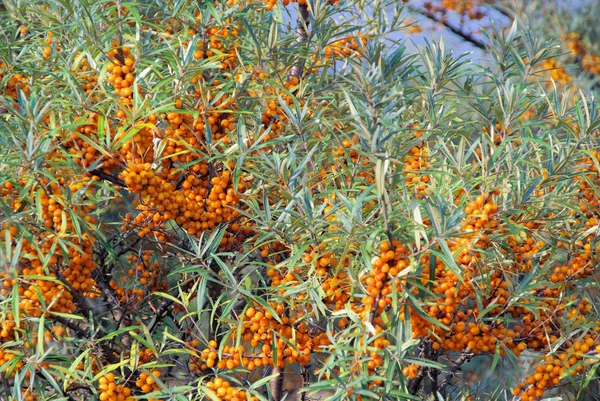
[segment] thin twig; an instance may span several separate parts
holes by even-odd
[[[480,49],[485,50],[487,47],[487,45],[472,34],[464,31],[457,27],[451,24],[446,20],[442,17],[437,16],[434,12],[431,12],[417,8],[411,8],[416,12],[420,14],[433,21],[442,25],[456,35]]]

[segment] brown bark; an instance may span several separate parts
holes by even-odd
[[[283,389],[283,371],[280,367],[275,367],[272,371],[273,374],[278,374],[277,376],[270,380],[269,384],[271,391],[272,396],[274,401],[280,401],[282,397]]]
[[[296,40],[299,45],[300,46],[307,41],[308,37],[309,16],[308,5],[300,5],[299,7],[300,17],[297,22]],[[303,74],[304,70],[304,61],[302,57],[298,55],[294,64],[290,71],[290,77],[296,77],[300,78]]]

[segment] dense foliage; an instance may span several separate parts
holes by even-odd
[[[596,10],[564,9],[551,2],[430,1],[244,1],[12,1],[3,2],[0,21],[0,256],[0,383],[1,399],[130,401],[136,399],[242,401],[298,399],[365,400],[583,398],[595,382],[600,352],[600,320],[598,287],[600,190],[600,117],[593,96],[600,63],[593,46],[594,28],[584,23]],[[460,41],[475,46],[478,57],[454,54],[445,41],[428,42],[415,49],[405,34],[429,35],[425,20],[450,31],[454,47]]]

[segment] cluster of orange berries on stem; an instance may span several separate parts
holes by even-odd
[[[155,381],[162,376],[160,370],[153,370],[148,373],[144,372],[140,373],[138,378],[135,383],[138,388],[145,394],[157,391],[161,389],[160,385]],[[150,397],[149,396],[148,401],[153,401],[157,399]]]
[[[426,174],[420,173],[420,170],[427,170],[429,166],[428,161],[428,156],[429,152],[426,144],[423,140],[419,145],[412,147],[404,161],[403,170],[405,174],[405,183],[409,189],[415,190],[419,199],[423,197],[424,193],[427,189],[427,185],[430,179],[430,176]]]
[[[566,85],[572,81],[572,77],[559,61],[553,58],[549,58],[544,61],[543,65],[543,69],[548,72],[553,81],[558,83],[562,85]],[[553,87],[552,86],[552,82],[549,82],[545,85],[549,88]]]
[[[278,137],[283,130],[288,120],[288,118],[285,113],[282,105],[278,104],[280,102],[274,99],[269,101],[265,110],[263,111],[261,119],[264,126],[270,128],[271,132],[266,135],[263,135],[263,141],[267,141],[273,138]],[[287,106],[293,106],[293,97],[284,91],[278,92],[276,87],[268,87],[266,92],[272,92],[273,95],[281,94],[281,98]],[[288,81],[283,83],[283,87],[288,91],[293,91],[300,81],[298,77],[291,76]]]
[[[135,69],[134,64],[135,60],[128,47],[119,47],[111,49],[108,53],[108,57],[111,59],[106,68],[108,73],[110,73],[107,79],[113,85],[115,94],[120,96],[119,101],[124,104],[128,104],[132,102],[133,90],[132,88],[135,80]],[[117,113],[117,117],[122,118],[125,117],[124,113]]]
[[[225,380],[220,377],[216,377],[207,382],[205,385],[213,395],[218,399],[222,401],[241,401],[245,400],[254,401],[258,401],[257,397],[252,395],[248,390],[246,390],[232,386],[229,381]]]
[[[22,91],[27,97],[30,93],[30,86],[28,82],[26,77],[21,74],[17,73],[9,76],[11,77],[8,80],[4,89],[4,93],[15,100],[18,98],[19,91]],[[6,63],[0,61],[0,81],[4,80],[6,73],[4,70],[8,69]],[[18,109],[18,105],[15,105]]]
[[[54,35],[52,32],[48,32],[47,37],[44,42],[48,46],[43,48],[43,56],[46,60],[47,59],[51,56],[53,50],[51,46],[53,45],[53,39]]]
[[[224,71],[234,69],[237,65],[236,47],[234,42],[227,46],[227,42],[231,40],[235,41],[239,34],[239,30],[234,27],[230,28],[224,27],[225,28],[211,27],[206,30],[206,40],[198,43],[196,52],[194,52],[193,56],[196,60],[200,60],[217,57],[220,62],[219,68]],[[227,19],[226,23],[230,23],[231,21]]]
[[[115,377],[114,373],[110,372],[103,376],[98,379],[98,389],[100,390],[99,399],[101,401],[134,401],[132,394],[131,388],[115,383]]]
[[[190,358],[190,369],[198,373],[202,372],[209,368],[225,369],[230,370],[242,367],[250,371],[263,366],[267,366],[283,368],[296,362],[302,366],[306,366],[311,360],[311,353],[317,351],[320,347],[330,344],[325,332],[312,337],[309,333],[307,322],[303,320],[305,312],[298,310],[286,310],[282,304],[270,303],[271,310],[277,315],[278,319],[268,310],[259,306],[252,306],[247,308],[242,316],[242,322],[241,337],[244,345],[225,345],[219,355],[217,351],[217,342],[213,340],[209,341],[206,348],[201,351],[198,356]],[[195,350],[198,345],[198,340],[192,340],[187,346]]]
[[[568,48],[572,53],[574,57],[580,58],[581,67],[585,71],[595,76],[600,75],[600,57],[589,50],[582,41],[579,34],[574,32],[570,32],[565,39]]]
[[[75,163],[80,166],[87,169],[95,165],[99,166],[105,174],[109,174],[118,168],[117,155],[107,155],[101,154],[95,146],[84,139],[92,138],[97,139],[97,128],[99,115],[95,113],[90,113],[88,117],[81,120],[81,125],[69,135],[61,141],[61,145],[66,148],[71,155],[78,156],[73,158]]]
[[[358,135],[354,135],[348,139],[343,139],[341,142],[341,146],[337,146],[333,151],[333,155],[336,161],[339,165],[332,165],[329,170],[323,169],[320,170],[320,176],[324,181],[332,172],[336,174],[340,171],[340,168],[351,166],[358,169],[358,172],[355,178],[363,180],[367,183],[375,183],[375,175],[373,171],[373,161],[367,156],[361,154],[358,150],[360,139]],[[352,178],[347,175],[342,175],[343,178],[347,186],[352,186]]]

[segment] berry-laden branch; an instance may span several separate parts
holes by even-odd
[[[597,273],[599,246],[594,231],[600,215],[600,157],[592,137],[597,106],[585,100],[580,114],[565,93],[559,124],[540,99],[555,100],[527,79],[505,91],[498,91],[504,78],[519,73],[514,62],[502,67],[503,77],[481,73],[450,57],[424,58],[387,40],[396,28],[376,18],[351,19],[359,0],[328,1],[328,12],[314,13],[304,0],[268,0],[268,6],[236,0],[183,8],[176,14],[153,3],[132,11],[121,1],[91,0],[103,43],[72,47],[82,24],[50,1],[35,16],[65,15],[60,24],[33,24],[18,35],[9,22],[25,23],[29,15],[0,19],[0,32],[28,62],[0,61],[0,100],[8,115],[1,120],[11,138],[0,138],[0,204],[7,219],[0,215],[0,364],[4,389],[32,383],[20,395],[27,401],[47,399],[51,381],[60,384],[63,399],[95,396],[101,401],[172,398],[257,401],[270,394],[273,401],[288,398],[283,373],[302,370],[302,401],[310,391],[327,386],[340,398],[357,401],[398,400],[389,389],[404,387],[419,400],[456,390],[477,397],[491,392],[468,380],[461,366],[472,356],[544,355],[513,391],[524,401],[537,401],[569,375],[580,377],[594,368],[600,349],[600,325],[596,295],[585,290]],[[480,36],[436,9],[428,17],[480,48],[506,48]],[[297,26],[267,38],[274,19],[268,12],[277,2],[298,7]],[[575,37],[570,38],[571,47],[583,69],[596,74],[600,61]],[[255,52],[254,44],[274,40],[293,52]],[[447,1],[443,6],[457,5],[453,15],[470,15],[470,1]],[[439,76],[434,89],[421,84],[427,66]],[[388,166],[382,174],[376,163],[376,148],[385,149]],[[491,112],[511,125],[487,131]],[[507,55],[524,49],[526,35],[516,35]],[[79,85],[67,85],[56,71],[71,70]],[[465,79],[483,89],[465,93],[455,84]],[[367,149],[360,133],[373,127],[372,148]],[[82,105],[80,87],[97,110]],[[33,115],[43,103],[50,117]],[[523,105],[528,117],[510,118]],[[41,348],[45,350],[39,369],[33,366]],[[35,129],[21,130],[24,120]],[[355,67],[335,69],[339,63]]]

